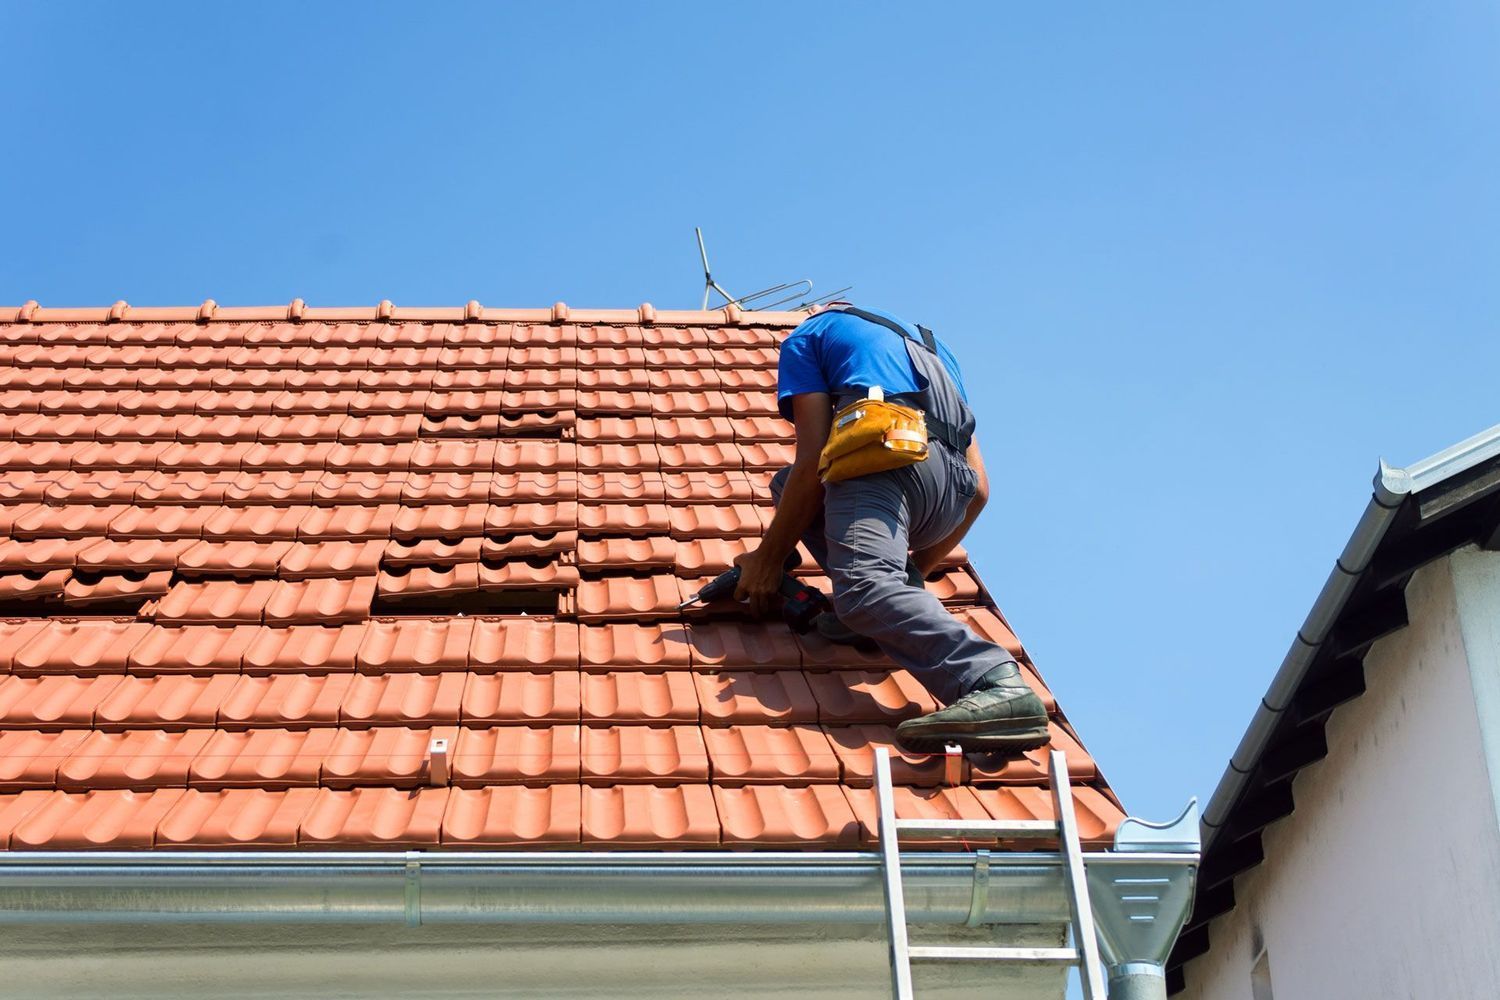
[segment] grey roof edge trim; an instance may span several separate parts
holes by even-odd
[[[1261,756],[1275,724],[1300,685],[1318,648],[1333,626],[1405,499],[1500,455],[1500,424],[1404,468],[1391,467],[1381,459],[1374,481],[1372,497],[1265,694],[1203,812],[1204,851],[1206,855]]]

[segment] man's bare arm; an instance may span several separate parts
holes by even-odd
[[[765,613],[774,606],[786,559],[821,510],[823,502],[823,486],[818,477],[819,458],[828,438],[832,420],[831,397],[826,393],[804,393],[791,397],[796,438],[795,456],[774,515],[758,547],[734,560],[742,572],[735,598],[749,601],[757,613]]]
[[[914,561],[924,575],[931,573],[941,562],[962,540],[987,503],[989,488],[987,476],[977,437],[973,437],[965,454],[968,464],[976,471],[977,481],[976,492],[967,509],[964,518],[957,528],[942,540],[913,554]]]

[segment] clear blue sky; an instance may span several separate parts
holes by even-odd
[[[706,228],[717,274],[734,291],[805,276],[937,328],[961,355],[998,489],[970,547],[983,575],[1130,809],[1157,818],[1211,789],[1365,501],[1378,455],[1405,464],[1499,421],[1500,79],[1496,6],[1486,3],[1018,4],[712,4],[442,5],[5,3],[0,8],[1,189],[0,302],[56,305],[225,303],[422,304],[697,306],[700,281],[691,227]]]

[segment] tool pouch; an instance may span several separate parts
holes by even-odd
[[[878,387],[871,390],[871,397],[850,403],[835,413],[829,439],[820,456],[819,475],[823,482],[835,482],[872,474],[924,461],[928,455],[928,434],[923,413],[916,409],[885,401]]]

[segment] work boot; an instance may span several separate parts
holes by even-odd
[[[940,752],[946,744],[956,744],[965,750],[1013,754],[1043,746],[1049,742],[1046,712],[1040,700],[1026,684],[1014,662],[1009,662],[987,671],[973,689],[943,709],[900,723],[896,730],[897,740],[904,748],[918,752]]]

